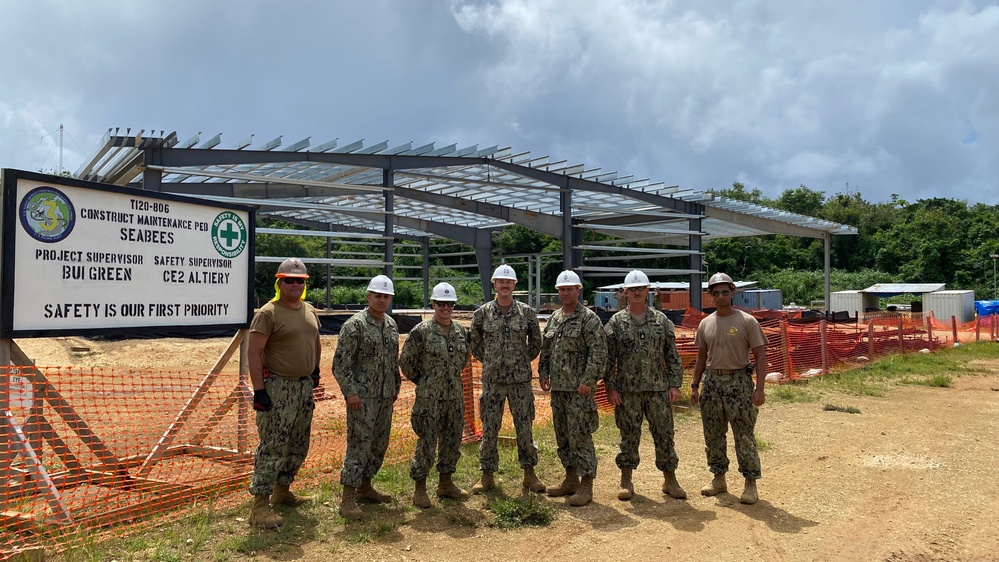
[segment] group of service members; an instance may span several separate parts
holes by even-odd
[[[392,496],[371,486],[388,448],[393,407],[401,386],[400,369],[417,387],[410,420],[418,440],[409,473],[415,485],[412,504],[423,509],[432,505],[425,483],[435,459],[439,480],[436,497],[462,501],[469,495],[452,481],[459,460],[464,421],[462,371],[471,356],[482,362],[480,409],[482,436],[479,452],[480,478],[471,491],[478,494],[495,489],[499,461],[497,444],[505,403],[513,417],[523,488],[554,497],[566,496],[571,507],[590,504],[598,462],[592,437],[600,422],[594,393],[602,378],[621,438],[616,463],[620,471],[620,501],[634,497],[633,472],[640,465],[639,446],[643,422],[647,420],[654,443],[656,468],[663,473],[663,494],[682,500],[688,496],[677,480],[672,404],[679,401],[683,375],[672,322],[661,311],[648,307],[649,278],[640,270],[629,272],[623,284],[628,305],[603,325],[596,313],[580,304],[581,280],[574,271],[562,271],[556,281],[561,307],[553,313],[542,332],[534,309],[512,298],[518,276],[508,264],[497,266],[491,278],[496,297],[475,311],[469,329],[451,319],[458,295],[449,283],[437,283],[431,294],[434,316],[413,328],[400,352],[398,327],[388,312],[395,291],[391,279],[380,274],[367,287],[367,307],[347,320],[341,328],[332,369],[347,407],[347,445],[340,476],[343,489],[340,514],[351,521],[364,518],[359,502],[388,503]],[[277,268],[274,298],[256,313],[249,329],[248,358],[259,439],[249,491],[253,498],[250,526],[275,529],[284,522],[272,505],[295,507],[312,499],[289,490],[308,452],[314,402],[313,391],[320,383],[319,315],[304,299],[307,274],[303,261],[291,257]],[[764,403],[765,337],[754,317],[731,307],[736,285],[725,273],[716,273],[707,282],[717,310],[699,323],[695,341],[698,351],[691,388],[691,402],[700,403],[707,461],[713,479],[699,491],[706,497],[727,491],[727,427],[732,426],[739,471],[746,480],[741,503],[757,503],[756,480],[762,476],[754,435],[758,407]],[[539,453],[531,434],[535,413],[531,363],[540,354],[538,376],[541,389],[550,392],[557,453],[566,473],[561,483],[549,488],[535,473]],[[756,372],[746,361],[752,351]]]

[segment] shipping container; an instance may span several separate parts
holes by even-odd
[[[866,311],[879,309],[879,298],[877,295],[864,293],[859,290],[834,291],[830,295],[830,301],[828,309],[830,313],[841,312],[846,312],[852,317],[860,317]]]
[[[936,319],[943,322],[949,322],[952,316],[956,318],[958,323],[966,323],[975,319],[974,290],[948,290],[928,293],[923,294],[923,311],[931,311]]]
[[[662,291],[662,310],[686,310],[690,305],[689,291],[671,291]],[[595,296],[595,306],[607,311],[614,311],[618,310],[615,291],[596,291]],[[710,295],[706,292],[702,296],[703,302],[705,307],[713,306],[713,301],[710,300]],[[648,303],[650,307],[655,307],[655,291],[649,291]]]
[[[737,292],[733,300],[733,305],[756,310],[778,310],[782,309],[782,292],[778,289],[755,289]]]

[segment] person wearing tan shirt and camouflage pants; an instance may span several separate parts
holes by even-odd
[[[745,488],[739,502],[754,505],[758,500],[756,482],[761,476],[761,467],[754,432],[759,408],[765,401],[766,338],[757,320],[752,316],[731,307],[736,285],[725,273],[717,273],[709,279],[708,288],[715,302],[716,311],[700,322],[695,338],[698,353],[692,383],[691,402],[700,405],[708,466],[714,476],[710,484],[701,489],[701,495],[712,496],[728,491],[725,476],[730,462],[726,454],[726,436],[729,424],[731,424],[739,470],[745,479]],[[755,383],[746,364],[751,350],[755,361]],[[699,389],[703,378],[703,390]]]
[[[283,518],[272,510],[269,504],[295,507],[310,500],[307,496],[297,496],[290,491],[290,487],[306,457],[310,446],[311,423],[315,406],[313,390],[319,383],[319,365],[321,354],[318,317],[312,306],[302,300],[308,275],[304,263],[298,258],[290,258],[281,263],[276,274],[276,298],[262,306],[252,320],[248,337],[248,367],[254,393],[253,404],[260,441],[255,451],[253,477],[248,491],[255,497],[250,519],[251,527],[274,528],[283,524]]]

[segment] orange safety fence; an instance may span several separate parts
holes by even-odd
[[[229,368],[215,367],[209,373],[31,365],[23,354],[12,355],[22,366],[0,367],[0,558],[4,560],[31,548],[57,552],[87,540],[95,542],[131,534],[189,514],[192,506],[234,507],[248,500],[246,489],[252,470],[256,433],[247,376]],[[895,316],[843,324],[820,321],[800,324],[797,318],[768,318],[760,321],[767,339],[767,381],[778,383],[816,376],[855,366],[885,354],[913,352],[978,339],[996,340],[999,322],[992,316],[967,324],[941,323],[928,316],[911,317]],[[345,449],[345,406],[332,373],[324,369],[316,400],[310,452],[299,478],[309,484],[337,480]],[[408,462],[416,442],[409,416],[415,398],[414,385],[405,380],[396,407],[386,463]],[[463,372],[466,408],[464,442],[475,442],[481,435],[477,400],[481,393],[480,366],[473,360]],[[691,380],[696,354],[694,335],[702,313],[691,310],[676,331],[686,384]],[[548,394],[535,388],[537,423],[550,423],[551,414]],[[601,383],[596,396],[602,411],[610,409]],[[512,421],[507,412],[502,434],[512,435]],[[240,344],[238,334],[226,351],[231,355]],[[229,355],[224,354],[218,365],[227,365]]]

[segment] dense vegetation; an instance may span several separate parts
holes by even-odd
[[[999,253],[999,206],[941,198],[925,199],[910,203],[894,195],[889,202],[870,203],[857,192],[830,196],[804,186],[787,190],[773,200],[738,183],[716,194],[857,227],[859,236],[834,236],[832,243],[832,290],[859,289],[878,282],[944,282],[948,289],[972,289],[980,300],[994,297],[994,260],[989,256]],[[822,297],[823,244],[822,240],[777,235],[716,240],[704,245],[706,270],[727,272],[738,280],[756,280],[760,287],[782,289],[785,302],[805,303]],[[520,226],[511,226],[493,234],[496,253],[504,256],[561,252],[561,241]],[[327,255],[325,239],[261,234],[257,236],[257,255],[318,257]],[[468,281],[455,282],[463,304],[479,303],[483,299],[474,269],[450,269],[456,266],[474,263],[474,256],[431,257],[431,278],[470,276]],[[364,282],[360,280],[336,280],[330,297],[333,304],[363,302]],[[631,260],[623,257],[620,262],[606,261],[599,265],[644,268],[687,268],[686,258]],[[402,280],[396,282],[396,303],[400,306],[416,306],[422,302],[422,283]],[[273,296],[273,274],[278,264],[257,265],[257,297]],[[314,282],[310,284],[309,300],[325,303],[326,266],[309,266]],[[419,245],[410,243],[396,243],[396,265],[422,265]],[[554,256],[542,264],[542,286],[550,291],[561,268],[561,256]],[[380,272],[371,268],[332,267],[332,277],[370,277]],[[334,242],[334,250],[358,255],[381,251],[380,247]],[[431,255],[471,250],[445,241],[431,242]],[[598,284],[613,283],[613,278],[587,279],[587,295]],[[419,269],[397,269],[396,277],[419,277]],[[526,266],[514,265],[522,279],[527,273]],[[292,226],[263,220],[260,226]],[[600,236],[587,231],[587,241],[599,240]]]

